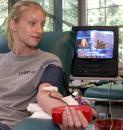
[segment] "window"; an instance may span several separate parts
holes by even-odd
[[[47,13],[47,18],[45,26],[45,31],[53,31],[54,27],[54,18],[55,20],[54,15],[54,0],[46,0],[48,1],[44,0],[35,0],[38,2],[43,6]],[[4,34],[6,30],[6,25],[8,13],[8,0],[1,0],[0,5],[0,34]],[[11,1],[12,3],[16,1]]]
[[[61,4],[58,5],[63,7],[62,10],[62,16],[58,16],[58,17],[62,17],[63,21],[62,22],[62,29],[60,30],[66,31],[71,30],[71,27],[75,25],[78,25],[78,0],[70,1],[72,0],[62,0],[62,5],[59,5]],[[59,1],[51,0],[35,0],[38,2],[43,6],[47,13],[46,25],[45,26],[45,31],[52,31],[54,30],[54,26],[56,26],[56,22],[55,20],[56,16],[55,15],[55,11],[57,11],[54,6],[56,4],[53,2],[57,2]],[[59,26],[59,23],[57,23],[57,26]]]
[[[122,16],[123,12],[123,0],[116,0],[118,1],[110,0],[98,0],[95,2],[92,0],[87,0],[86,3],[86,8],[87,6],[86,11],[87,21],[87,25],[95,25],[110,26],[110,25],[113,26],[119,26],[119,61],[122,61],[123,63],[123,14]]]
[[[6,29],[7,18],[8,12],[8,0],[1,0],[0,3],[0,35],[5,33]]]
[[[55,20],[54,11],[54,0],[36,0],[37,2],[41,4],[47,13],[47,16],[44,30],[47,31],[53,31],[54,29],[54,18]]]
[[[71,30],[71,27],[75,25],[78,25],[78,0],[70,1],[72,0],[61,0],[62,2],[63,3],[58,5],[58,6],[62,6],[62,16],[57,16],[57,18],[63,17],[61,18],[63,19],[59,19],[61,20],[64,20],[60,22],[62,23],[62,29],[61,27],[59,24],[59,20],[57,22],[55,19],[56,19],[55,13],[56,14],[60,15],[59,14],[54,12],[56,11],[57,13],[58,9],[57,11],[55,7],[55,1],[56,3],[58,2],[59,4],[59,1],[55,0],[34,0],[41,4],[46,11],[47,12],[47,16],[45,26],[45,31],[54,31],[55,30],[55,26],[59,26],[60,26],[61,29],[60,30],[66,31]],[[6,29],[5,26],[7,18],[8,12],[8,0],[1,0],[0,5],[0,15],[1,13],[0,20],[0,33],[4,33]],[[19,0],[10,0],[10,3],[14,3]]]
[[[63,31],[71,30],[71,27],[77,25],[78,25],[78,0],[63,0],[63,13],[62,11],[63,15]]]

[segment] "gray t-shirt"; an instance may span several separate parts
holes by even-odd
[[[58,57],[52,54],[39,50],[34,54],[29,56],[15,56],[13,52],[12,51],[8,53],[4,54],[0,54],[0,122],[2,122],[9,125],[10,126],[12,126],[17,122],[23,119],[28,117],[28,113],[26,110],[27,107],[30,102],[35,102],[36,100],[35,96],[36,96],[37,91],[37,87],[40,81],[41,76],[45,68],[48,64],[54,64],[61,67],[61,63]]]

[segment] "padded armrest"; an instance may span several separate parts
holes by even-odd
[[[118,84],[113,84],[115,85],[111,86],[111,93],[109,93],[109,85],[108,84],[104,84],[104,85],[93,87],[86,89],[86,90],[84,94],[85,97],[92,98],[106,99],[117,100],[123,100],[123,84],[117,85]]]
[[[30,118],[26,119],[19,123],[13,128],[11,129],[14,130],[61,130],[58,126],[53,124],[52,120],[42,119],[35,119]],[[85,129],[88,130],[92,130],[93,129],[93,125],[91,124],[89,124],[88,128]]]
[[[35,119],[29,118],[27,119],[26,119],[19,123],[14,127],[13,126],[12,130],[60,130],[60,129],[57,125],[53,124],[52,120],[48,119]]]

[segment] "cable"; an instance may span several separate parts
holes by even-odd
[[[50,94],[49,92],[49,97],[56,99],[63,102],[64,103],[68,106],[70,105],[63,100],[59,98],[52,96],[52,91]]]
[[[108,88],[109,92],[108,90],[109,94],[109,97],[110,95],[108,102],[109,100],[109,112],[111,121],[111,125],[110,130],[112,130],[113,126],[112,113],[111,100],[111,88],[113,84],[113,82],[111,80],[109,83],[109,90]]]

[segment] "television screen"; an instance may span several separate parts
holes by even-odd
[[[74,57],[72,62],[71,73],[72,75],[77,76],[84,76],[88,77],[92,76],[97,77],[116,77],[118,74],[118,32],[118,27],[114,26],[74,26],[72,28],[75,38],[75,52]]]
[[[92,30],[81,30],[77,31],[76,38],[76,54],[78,58],[113,58],[114,41],[114,32],[109,30],[100,30],[94,29]]]

